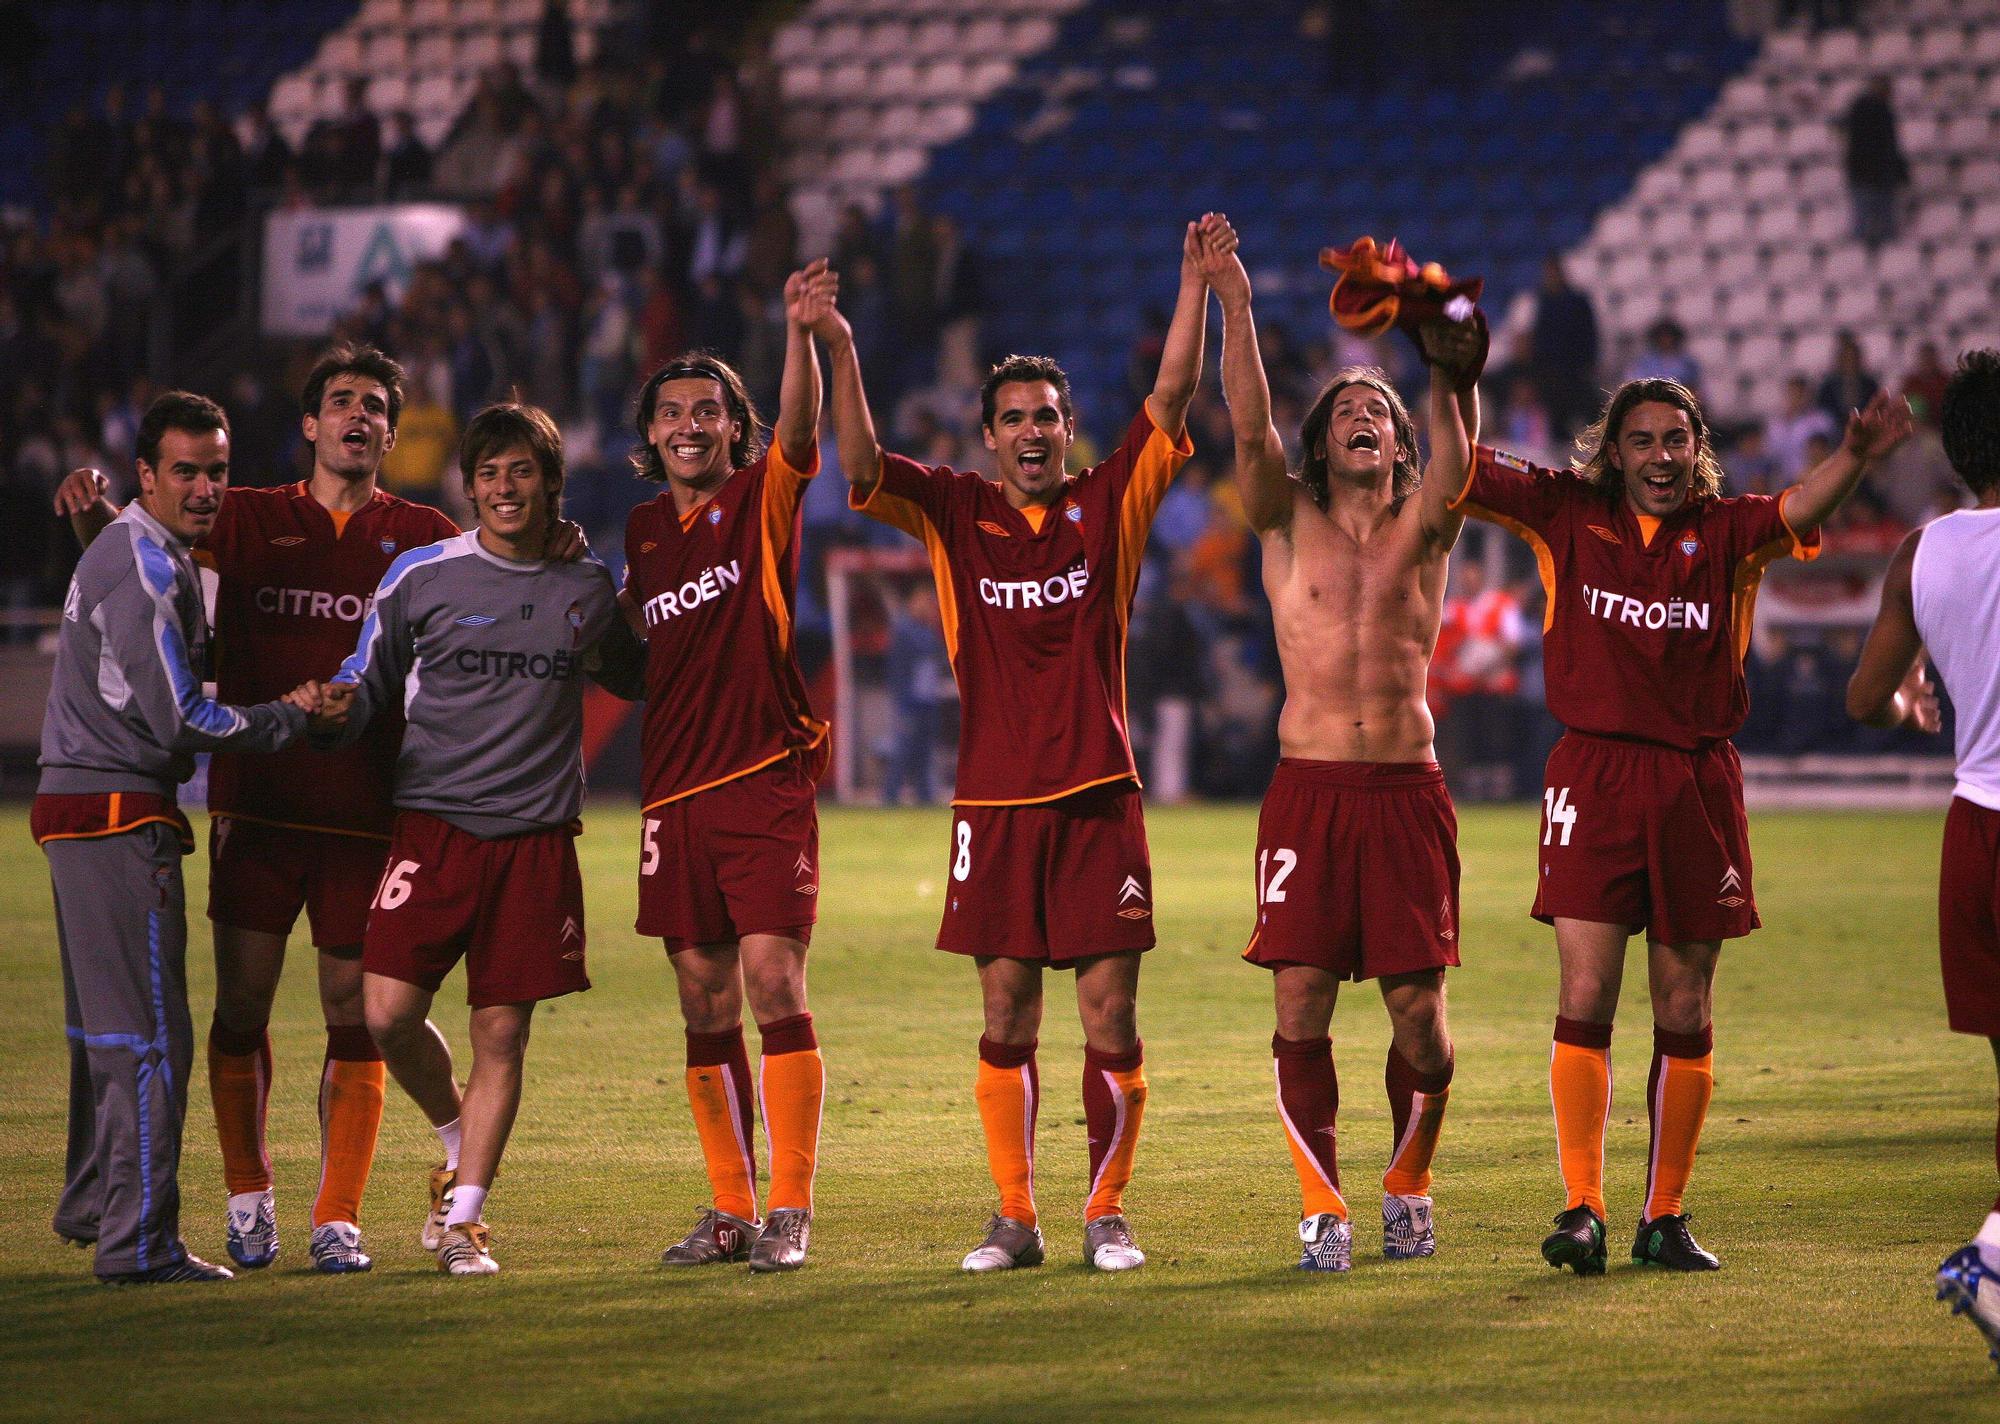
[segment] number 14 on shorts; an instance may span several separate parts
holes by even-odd
[[[1549,846],[1556,831],[1560,826],[1560,846],[1569,846],[1578,811],[1569,801],[1570,788],[1544,787],[1544,832],[1541,845]]]

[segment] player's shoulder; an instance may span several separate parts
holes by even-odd
[[[402,552],[396,556],[383,576],[377,591],[378,598],[387,596],[401,587],[423,581],[454,562],[473,553],[470,542],[475,536],[468,533],[456,533],[448,537]]]
[[[654,496],[635,505],[628,513],[626,525],[628,540],[636,532],[649,532],[660,528],[665,520],[676,519],[677,515],[673,509],[671,491],[663,486]]]
[[[413,537],[422,536],[427,543],[453,537],[461,532],[456,524],[441,510],[433,506],[410,500],[385,490],[378,489],[375,498],[381,502],[381,518],[396,528],[410,531]]]
[[[87,598],[101,598],[127,579],[141,576],[149,551],[161,560],[167,560],[167,571],[171,574],[171,561],[146,529],[134,519],[122,515],[104,528],[81,553],[74,569],[74,577]]]

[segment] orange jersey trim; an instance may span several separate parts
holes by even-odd
[[[1125,772],[1079,784],[1058,792],[1037,797],[1002,800],[978,800],[955,798],[950,804],[954,806],[997,807],[1040,805],[1059,800],[1098,787],[1124,781],[1130,781],[1136,789],[1141,785],[1139,779],[1134,772]]]
[[[1641,533],[1643,546],[1649,548],[1662,524],[1662,519],[1635,511],[1635,518]]]
[[[887,522],[922,541],[930,564],[939,601],[941,630],[949,659],[956,673],[960,620],[949,552],[921,506],[903,497],[886,492],[886,480],[879,474],[866,497],[856,501],[850,488],[849,506],[859,513],[880,506],[876,511]]]
[[[388,844],[392,837],[387,834],[361,831],[310,824],[288,822],[232,811],[211,811],[211,820],[237,820],[284,829],[373,840]]]
[[[1556,585],[1553,552],[1540,534],[1519,521],[1469,502],[1463,506],[1468,515],[1488,521],[1511,532],[1528,544],[1535,555],[1538,573],[1545,595],[1544,634],[1552,627],[1556,605]],[[1456,510],[1463,501],[1461,496],[1461,501],[1453,505]]]
[[[642,813],[673,803],[753,774],[775,764],[798,751],[811,751],[817,749],[825,740],[830,730],[830,724],[815,719],[811,726],[815,733],[811,742],[796,748],[789,747],[775,755],[695,787],[664,797],[642,806]]]
[[[789,549],[803,487],[818,471],[818,450],[815,444],[811,470],[798,471],[784,458],[781,445],[774,442],[766,454],[766,475],[762,489],[760,515],[761,583],[764,600],[777,628],[779,647],[789,654],[792,644],[792,611],[784,595],[778,559]]]
[[[179,828],[179,823],[171,816],[156,814],[137,818],[127,823],[114,825],[98,831],[51,833],[36,837],[37,844],[44,844],[55,841],[102,838],[127,833],[145,824],[162,823]]]
[[[1824,545],[1823,534],[1819,543],[1808,544],[1792,524],[1786,513],[1785,506],[1798,487],[1794,485],[1781,492],[1778,498],[1778,515],[1792,541],[1791,554],[1802,562],[1809,562],[1819,557]]]

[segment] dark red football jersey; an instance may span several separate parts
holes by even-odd
[[[1636,739],[1692,750],[1735,734],[1748,712],[1748,694],[1743,669],[1757,592],[1767,564],[1789,554],[1808,561],[1820,552],[1819,530],[1796,533],[1783,517],[1784,495],[1693,499],[1648,532],[1622,493],[1605,493],[1572,471],[1549,471],[1481,445],[1457,508],[1513,531],[1533,549],[1547,598],[1543,646],[1548,710],[1566,727],[1586,733]]]
[[[929,555],[939,596],[945,641],[961,694],[962,716],[955,805],[1008,805],[1052,801],[1089,787],[1138,778],[1127,731],[1125,661],[1129,616],[1149,526],[1174,474],[1193,452],[1189,442],[1168,437],[1142,407],[1118,449],[1097,465],[1064,480],[1060,496],[1036,519],[1009,504],[999,483],[974,473],[928,468],[899,455],[884,454],[878,486],[856,508],[922,539]]]
[[[195,550],[195,558],[218,574],[215,627],[217,697],[233,705],[251,705],[281,696],[308,679],[328,679],[351,652],[377,586],[396,555],[458,534],[457,527],[439,511],[380,491],[339,525],[302,482],[281,488],[232,488],[225,493],[214,528]],[[390,796],[402,720],[394,717],[371,725],[357,744],[328,753],[303,744],[267,757],[216,752],[209,768],[210,813],[303,828],[388,837],[393,819]]]
[[[643,795],[646,810],[754,772],[797,750],[822,752],[829,724],[813,715],[794,656],[793,613],[802,492],[816,470],[795,471],[775,446],[760,460],[733,473],[711,497],[681,516],[669,491],[632,510],[626,532],[627,590],[641,608],[647,637],[646,690],[642,729]],[[810,769],[816,776],[825,758],[818,755]]]

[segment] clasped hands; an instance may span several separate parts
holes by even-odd
[[[344,725],[351,710],[356,690],[356,684],[344,682],[309,680],[283,696],[281,700],[304,711],[309,717],[309,731],[322,734],[331,732]]]

